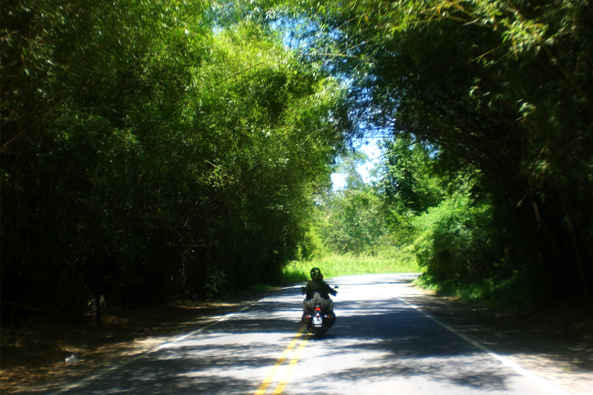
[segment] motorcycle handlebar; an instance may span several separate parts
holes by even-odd
[[[300,287],[302,295],[303,294],[305,294],[305,291],[306,287]],[[333,287],[334,291],[336,289],[339,289],[339,285],[338,287],[337,285]]]

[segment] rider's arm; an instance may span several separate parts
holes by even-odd
[[[327,291],[328,293],[334,296],[337,295],[337,291],[336,291],[326,283],[324,281],[325,287],[326,285]]]
[[[310,299],[310,295],[311,282],[308,282],[305,288],[302,292],[305,295],[306,299]]]

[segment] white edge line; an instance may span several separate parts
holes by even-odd
[[[474,346],[481,350],[504,365],[512,369],[519,374],[523,376],[547,392],[554,395],[570,395],[569,393],[555,386],[547,380],[524,368],[523,368],[515,362],[494,352],[485,346],[453,328],[414,304],[412,304],[400,297],[402,301],[415,309],[425,316]]]
[[[164,342],[149,349],[121,363],[111,367],[105,368],[98,372],[54,392],[52,394],[58,394],[66,392],[78,387],[88,382],[98,378],[109,372],[116,370],[126,365],[136,361],[152,353],[168,347],[170,345],[185,339],[219,323],[225,321],[255,305],[294,287],[290,287],[285,287],[261,299],[257,300],[235,312],[229,313],[224,315],[217,320],[188,333],[177,337],[172,340]]]

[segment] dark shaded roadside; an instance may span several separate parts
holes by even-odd
[[[180,335],[197,329],[219,319],[223,315],[236,311],[276,291],[271,290],[266,292],[250,292],[223,301],[183,302],[155,305],[132,310],[118,307],[106,310],[102,318],[102,325],[96,326],[94,314],[86,315],[84,322],[78,325],[70,325],[54,322],[31,322],[20,327],[2,327],[0,349],[1,360],[0,373],[0,393],[17,393],[23,391],[25,386],[49,382],[56,384],[71,382],[84,377],[92,371],[114,365],[132,356],[137,355]],[[74,354],[78,358],[78,362],[71,364],[66,362],[66,358]]]
[[[440,296],[422,289],[420,295],[404,297],[409,302],[420,307],[457,330],[471,337],[495,352],[511,359],[522,367],[530,370],[571,394],[593,394],[593,303],[578,301],[550,304],[535,310],[508,310],[464,303],[452,297]]]

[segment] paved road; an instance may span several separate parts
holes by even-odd
[[[407,284],[412,276],[393,274],[343,277],[328,282],[341,287],[334,301],[338,320],[334,328],[321,339],[310,338],[299,322],[301,297],[299,288],[287,289],[234,314],[221,317],[221,321],[163,345],[122,365],[98,373],[57,392],[65,394],[224,394],[400,394],[405,395],[426,394],[514,394],[531,395],[563,393],[529,372],[509,365],[508,361],[471,343],[406,301],[406,296],[415,293]]]

